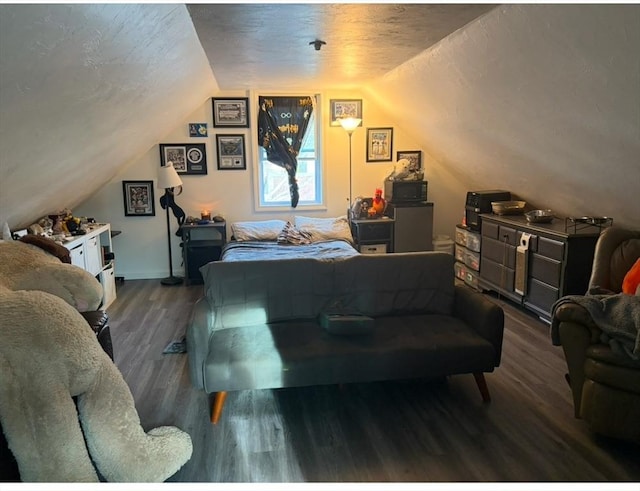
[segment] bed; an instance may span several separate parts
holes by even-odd
[[[221,255],[221,262],[290,260],[308,258],[320,260],[331,260],[351,257],[360,254],[353,246],[353,241],[347,217],[329,218],[313,218],[296,216],[293,223],[280,220],[272,220],[248,222],[236,222],[232,224],[232,240],[224,248]]]

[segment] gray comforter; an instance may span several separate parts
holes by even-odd
[[[353,246],[344,240],[331,240],[299,245],[281,244],[276,242],[258,241],[247,241],[231,242],[226,245],[220,260],[226,262],[239,261],[255,261],[312,258],[320,260],[327,260],[344,258],[354,256],[359,254]]]

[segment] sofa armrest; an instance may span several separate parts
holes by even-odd
[[[213,330],[214,320],[215,316],[206,297],[202,297],[195,303],[189,323],[186,332],[186,338],[190,379],[193,387],[204,389],[203,370],[203,366],[208,354],[209,346],[209,339]]]
[[[481,336],[493,345],[496,353],[495,366],[499,366],[501,357],[504,323],[504,313],[502,308],[487,299],[481,294],[461,285],[455,285],[454,315],[465,322],[468,326],[474,329]]]

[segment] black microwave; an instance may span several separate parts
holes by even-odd
[[[385,180],[384,185],[384,199],[391,203],[423,202],[427,200],[427,181],[419,181]]]

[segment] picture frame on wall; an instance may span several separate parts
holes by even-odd
[[[362,119],[362,99],[330,99],[330,113],[331,117],[330,122],[330,126],[340,126],[339,119],[351,117]],[[362,126],[362,122],[358,126]]]
[[[240,134],[234,135],[217,134],[216,137],[216,143],[218,166],[218,170],[246,170],[245,140],[244,135]]]
[[[200,144],[184,143],[168,143],[159,145],[161,161],[161,166],[165,166],[167,162],[172,162],[175,169],[178,174],[207,175],[207,169],[206,146],[204,143]]]
[[[189,137],[208,137],[208,132],[207,123],[188,123],[189,133]]]
[[[124,211],[126,216],[155,216],[155,205],[153,181],[149,180],[134,180],[132,181],[122,181],[123,187]]]
[[[381,128],[367,128],[366,139],[367,143],[366,162],[386,162],[392,160],[393,150],[393,128],[389,127],[383,127]]]
[[[213,120],[213,126],[218,128],[239,127],[249,128],[249,98],[212,98]]]
[[[413,151],[397,151],[396,161],[400,161],[402,159],[406,159],[410,161],[410,170],[413,172],[417,172],[421,170],[422,166],[422,151],[418,150]]]

